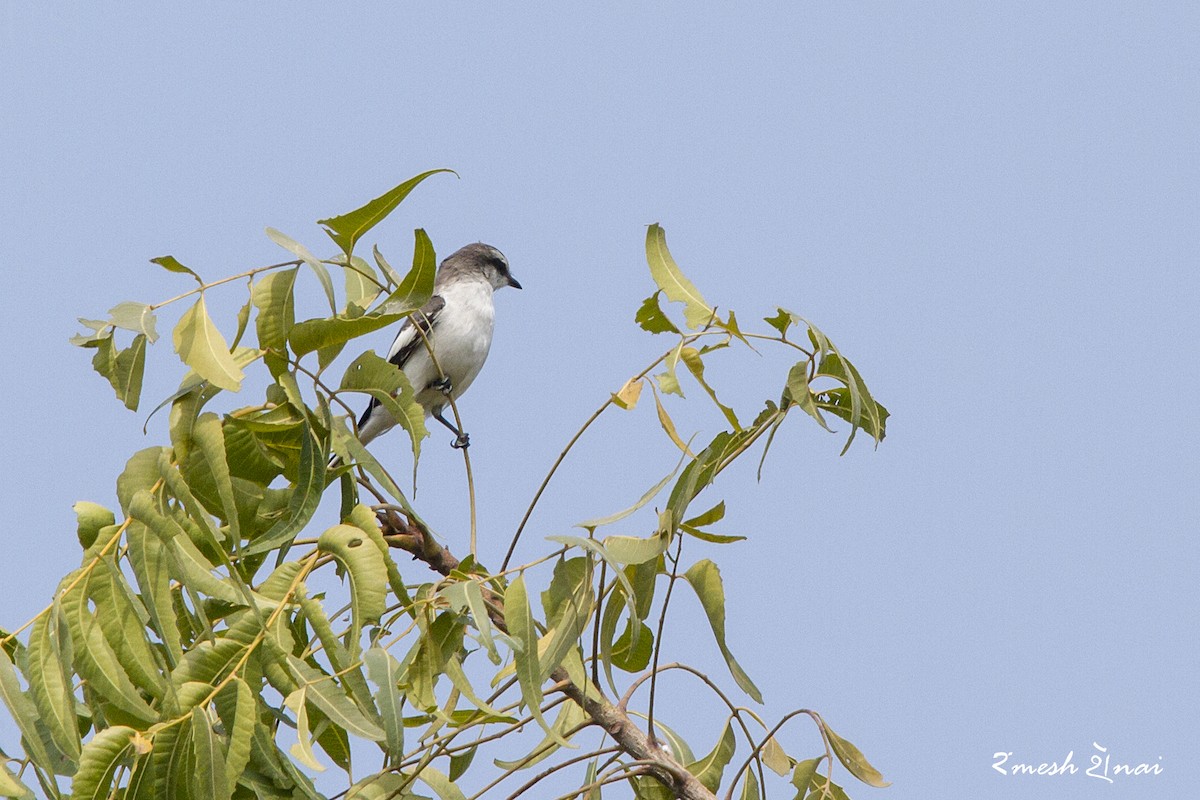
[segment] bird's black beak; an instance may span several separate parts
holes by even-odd
[[[512,287],[519,290],[523,288],[519,282],[514,278],[510,275],[508,278],[508,286]]]

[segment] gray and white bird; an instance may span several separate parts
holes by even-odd
[[[451,397],[457,400],[477,377],[489,353],[494,329],[494,291],[504,287],[522,288],[519,282],[511,276],[507,259],[498,249],[483,243],[473,243],[462,248],[446,258],[439,267],[431,299],[418,311],[406,318],[386,358],[402,370],[414,389],[417,402],[431,415],[455,434],[454,448],[469,446],[469,437],[442,415]],[[365,444],[391,429],[398,423],[377,400],[372,400],[358,422],[358,439]],[[434,359],[430,358],[429,347],[433,349]]]

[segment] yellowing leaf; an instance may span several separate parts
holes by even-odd
[[[174,346],[182,361],[213,385],[231,391],[239,391],[244,374],[231,355],[227,344],[208,314],[203,293],[196,303],[182,317],[174,330],[173,337]]]
[[[617,393],[613,394],[614,403],[624,410],[631,410],[636,407],[643,387],[643,383],[642,379],[630,378]]]
[[[665,232],[658,223],[649,226],[646,241],[646,254],[652,277],[670,301],[685,303],[684,315],[688,326],[694,329],[701,328],[711,320],[714,312],[697,289],[683,274],[667,248]]]

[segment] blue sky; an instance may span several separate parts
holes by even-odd
[[[1187,421],[1199,387],[1200,11],[1193,3],[952,3],[850,4],[613,4],[564,14],[555,4],[461,4],[435,11],[392,4],[216,4],[198,8],[4,5],[0,12],[0,337],[0,424],[9,460],[0,495],[6,527],[0,625],[12,628],[40,609],[78,557],[71,504],[78,498],[113,504],[115,478],[130,452],[165,439],[162,417],[142,436],[145,413],[179,378],[164,343],[152,357],[142,413],[124,411],[82,352],[66,344],[78,316],[96,316],[125,298],[153,302],[187,287],[146,260],[169,252],[210,278],[280,259],[265,225],[332,253],[313,220],[349,209],[415,173],[442,166],[460,173],[431,179],[372,238],[403,264],[416,226],[427,228],[440,256],[476,239],[501,247],[526,290],[501,294],[492,359],[464,402],[479,479],[483,560],[497,561],[533,490],[563,443],[603,398],[662,349],[631,321],[652,286],[642,258],[646,224],[662,222],[676,258],[709,300],[749,321],[783,305],[813,319],[851,357],[893,415],[885,444],[837,457],[841,442],[797,418],[784,427],[759,484],[748,467],[715,487],[731,508],[723,528],[750,541],[714,551],[726,583],[731,644],[765,693],[770,717],[799,706],[818,709],[895,784],[887,791],[849,786],[857,797],[1118,798],[1186,796],[1199,746],[1197,432]],[[528,557],[575,522],[624,507],[666,471],[672,455],[647,408],[609,418],[568,465],[521,546]],[[1164,774],[1115,782],[1002,776],[990,767],[997,750],[1035,764],[1074,755],[1084,767],[1097,741],[1118,761],[1162,763]],[[418,502],[444,531],[466,530],[458,456],[437,437],[427,447]],[[746,409],[778,392],[787,367],[746,357],[713,368]],[[731,686],[693,605],[680,604],[672,657],[698,664]],[[704,744],[715,736],[719,712],[694,709],[691,685],[667,686],[665,718]],[[695,398],[678,408],[690,431],[714,434],[720,419]],[[407,464],[400,434],[379,441],[379,454]],[[796,727],[790,750],[816,750],[815,738]],[[0,746],[11,747],[13,731],[0,722]]]

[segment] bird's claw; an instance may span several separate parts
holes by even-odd
[[[456,449],[466,449],[470,445],[469,435],[465,433],[460,433],[454,442],[452,443],[452,447]]]
[[[436,389],[444,394],[449,395],[452,390],[452,383],[448,377],[442,377],[435,380],[430,384],[432,388]]]

